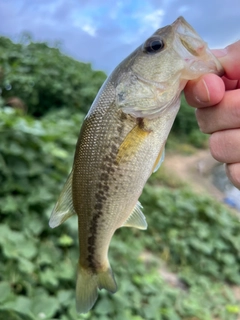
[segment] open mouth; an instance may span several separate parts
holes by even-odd
[[[179,17],[173,24],[173,27],[176,33],[176,38],[175,49],[184,61],[188,64],[188,68],[193,72],[206,73],[212,72],[217,74],[221,76],[225,73],[219,61],[208,48],[206,44],[197,33],[187,22],[183,17]]]

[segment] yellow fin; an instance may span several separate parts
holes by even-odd
[[[135,155],[142,143],[150,133],[150,131],[147,131],[141,128],[139,124],[138,124],[129,132],[120,146],[118,151],[116,160],[119,162],[123,161],[127,159],[131,159],[131,157]]]
[[[65,184],[56,204],[53,210],[50,218],[49,225],[52,229],[56,227],[62,223],[70,217],[76,213],[73,206],[72,197],[72,179],[73,171],[72,171],[69,176]]]
[[[142,230],[146,230],[147,228],[147,224],[146,219],[144,215],[141,210],[142,208],[142,206],[140,202],[138,201],[131,214],[128,218],[123,225],[123,227],[134,227]]]

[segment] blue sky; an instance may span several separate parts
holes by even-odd
[[[114,1],[104,0],[0,0],[0,34],[9,37],[15,41],[19,40],[21,32],[25,31],[30,32],[35,41],[46,41],[53,45],[56,41],[61,43],[62,51],[78,60],[92,63],[94,69],[101,69],[108,73],[124,58],[130,53],[158,28],[173,22],[179,15],[183,15],[186,19],[208,43],[211,48],[223,47],[240,38],[240,0],[234,0],[147,0],[118,0]]]

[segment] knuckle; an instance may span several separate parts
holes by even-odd
[[[222,139],[220,139],[219,134],[220,133],[216,132],[212,134],[211,135],[209,139],[209,147],[212,155],[216,160],[220,162],[224,162],[222,155]]]

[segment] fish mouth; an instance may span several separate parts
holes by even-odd
[[[172,26],[175,33],[175,38],[174,45],[175,49],[188,66],[188,67],[193,73],[197,73],[197,71],[199,75],[206,73],[214,73],[220,76],[224,75],[224,70],[220,62],[208,48],[207,45],[188,22],[182,17],[178,17],[173,23]]]

